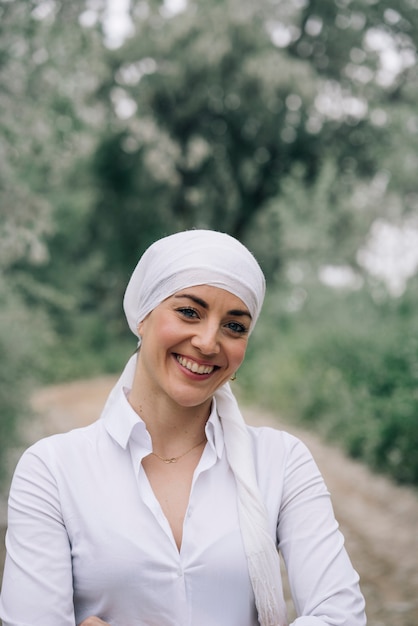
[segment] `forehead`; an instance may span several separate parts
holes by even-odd
[[[239,297],[224,289],[209,285],[196,285],[198,286],[187,287],[178,291],[167,299],[177,301],[196,298],[209,307],[220,306],[229,310],[234,309],[249,313],[248,307],[246,305]]]

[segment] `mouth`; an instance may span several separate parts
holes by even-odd
[[[177,354],[176,359],[180,365],[191,372],[195,374],[202,375],[207,375],[212,373],[215,369],[219,369],[219,366],[199,364],[183,356]]]

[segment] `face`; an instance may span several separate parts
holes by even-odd
[[[142,340],[138,358],[137,375],[139,386],[155,396],[163,396],[171,402],[184,407],[195,407],[209,403],[215,391],[233,376],[242,362],[245,354],[251,320],[251,316],[245,304],[236,296],[225,290],[210,286],[204,285],[187,288],[178,292],[164,301],[152,311],[138,327]]]

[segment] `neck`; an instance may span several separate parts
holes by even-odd
[[[146,392],[142,392],[142,387],[135,379],[128,400],[132,407],[145,423],[154,444],[166,447],[167,444],[180,441],[187,446],[202,440],[205,435],[205,426],[210,414],[212,400],[208,399],[204,404],[198,406],[186,407],[179,405],[165,397],[148,396]]]

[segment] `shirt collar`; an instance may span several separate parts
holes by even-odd
[[[125,387],[119,390],[112,401],[105,409],[102,415],[106,429],[109,434],[122,448],[127,449],[130,438],[145,448],[152,449],[152,444],[150,436],[146,428],[146,424],[134,410],[128,401],[129,389]],[[205,433],[210,446],[219,459],[221,458],[224,446],[224,439],[222,426],[217,411],[215,398],[213,398],[211,412],[205,428]]]
[[[112,402],[106,408],[102,416],[105,422],[106,429],[109,434],[122,448],[126,449],[131,438],[147,447],[151,448],[151,440],[144,421],[140,417],[134,410],[128,401],[127,396],[130,390],[124,387],[119,389]]]

